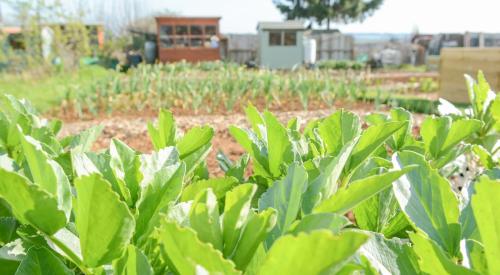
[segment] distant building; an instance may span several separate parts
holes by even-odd
[[[220,17],[167,17],[156,17],[157,27],[158,58],[162,62],[175,62],[185,60],[189,62],[212,61],[221,59],[220,48],[220,44],[221,36],[219,30],[219,25]]]
[[[262,67],[273,69],[289,69],[294,67],[294,66],[303,64],[304,60],[304,37],[307,30],[306,22],[302,21],[287,21],[283,22],[260,22],[257,27],[259,39],[259,45],[257,57],[259,65]]]

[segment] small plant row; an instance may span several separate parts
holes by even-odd
[[[273,104],[287,106],[290,101],[298,102],[297,106],[306,111],[313,103],[320,104],[325,107],[331,107],[338,101],[354,101],[365,98],[367,93],[375,89],[360,76],[349,73],[345,73],[335,76],[331,72],[322,70],[309,71],[305,70],[286,72],[279,72],[268,70],[251,70],[241,67],[215,64],[213,69],[208,62],[195,65],[189,65],[183,62],[172,64],[141,65],[137,68],[132,69],[126,74],[117,74],[107,79],[95,82],[90,86],[67,91],[66,113],[73,113],[81,117],[88,113],[95,115],[102,113],[110,114],[117,111],[141,111],[145,109],[156,110],[161,108],[191,110],[213,113],[219,110],[232,111],[245,105],[250,101],[254,102],[258,101],[262,107],[269,107]],[[409,89],[404,85],[386,92],[390,95],[397,93],[404,94]]]
[[[496,97],[480,73],[477,83],[469,78],[472,109],[463,112],[444,101],[440,110],[451,114],[438,117],[429,116],[423,122],[418,136],[412,136],[412,114],[401,108],[394,109],[388,114],[373,114],[365,117],[366,129],[360,117],[348,111],[340,110],[325,118],[310,122],[303,127],[297,117],[282,125],[271,112],[259,112],[251,105],[246,110],[250,128],[230,126],[229,132],[248,153],[233,162],[220,152],[216,157],[226,176],[216,178],[210,177],[206,162],[214,130],[208,126],[195,127],[184,133],[178,131],[172,112],[161,110],[157,123],[148,123],[148,132],[155,151],[141,154],[118,140],[112,140],[107,150],[98,153],[90,150],[102,128],[91,128],[77,135],[58,138],[61,122],[43,120],[25,101],[6,96],[1,100],[0,128],[0,274],[353,274],[499,274],[500,232],[500,214],[495,207],[500,196],[500,171],[498,167],[498,143],[500,122],[500,98]],[[448,177],[458,166],[455,160],[465,155],[477,160],[469,180],[460,188],[454,188]]]

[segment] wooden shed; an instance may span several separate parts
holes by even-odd
[[[441,52],[440,63],[440,87],[439,96],[449,101],[459,103],[465,103],[469,102],[467,90],[465,83],[464,74],[469,74],[475,78],[477,74],[478,70],[482,70],[490,85],[492,90],[497,92],[500,91],[500,48],[443,48]]]
[[[221,36],[219,30],[219,25],[220,17],[156,17],[157,27],[158,58],[162,62],[175,62],[183,60],[190,62],[211,61],[221,59],[220,50],[220,43]]]

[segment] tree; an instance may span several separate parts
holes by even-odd
[[[330,29],[330,21],[349,23],[363,20],[381,6],[384,0],[273,0],[274,3],[279,10],[285,15],[287,19],[310,19],[321,25],[326,22],[327,29]]]

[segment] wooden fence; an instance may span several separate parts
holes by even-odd
[[[354,57],[354,40],[352,36],[339,33],[314,33],[309,36],[317,41],[317,60],[352,60]],[[222,46],[223,59],[242,64],[256,59],[258,47],[258,36],[254,34],[225,34],[225,41]]]
[[[469,101],[466,84],[465,86],[464,74],[469,74],[475,78],[479,69],[483,71],[492,89],[497,92],[500,91],[500,48],[443,48],[441,52],[440,63],[440,97],[452,102],[465,103]]]
[[[317,44],[317,61],[326,60],[352,60],[354,57],[354,40],[352,36],[339,33],[312,33],[311,38],[315,39]]]

